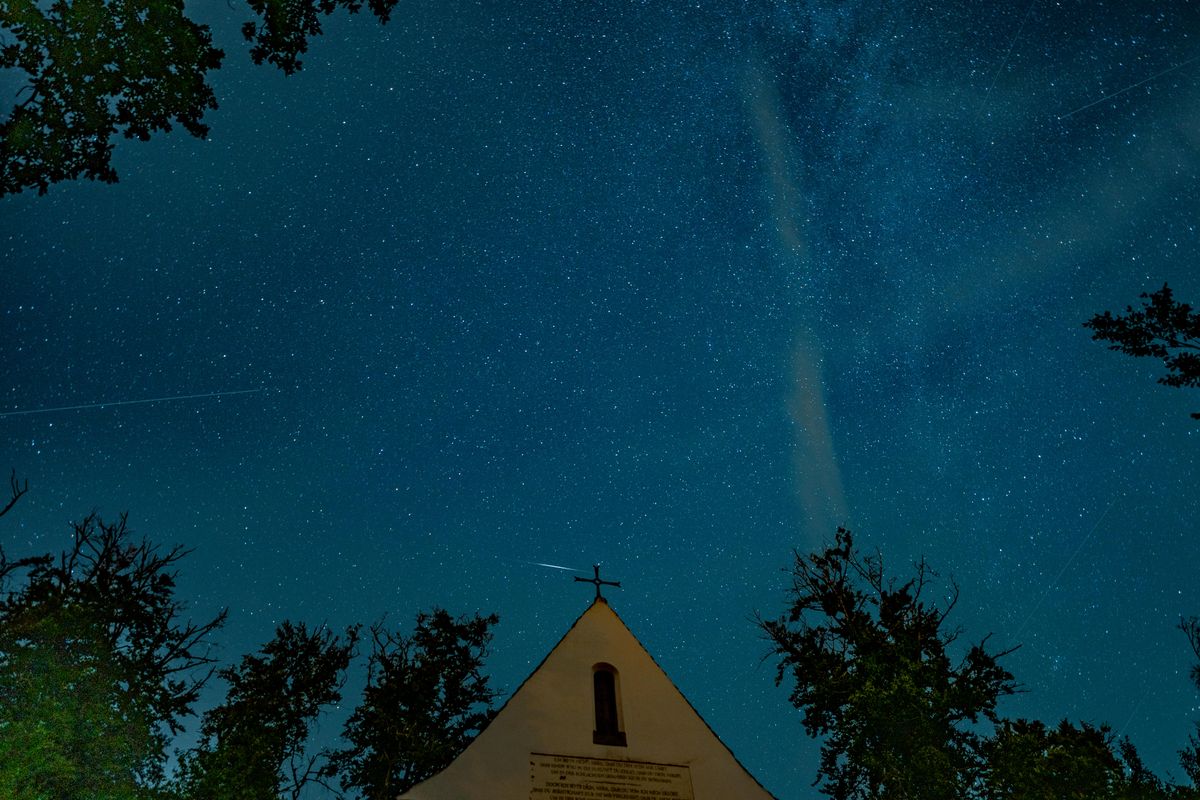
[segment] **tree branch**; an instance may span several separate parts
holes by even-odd
[[[15,467],[10,474],[10,486],[11,498],[4,507],[0,511],[0,517],[2,517],[10,511],[24,494],[28,492],[28,479],[24,481],[23,485],[17,481]]]

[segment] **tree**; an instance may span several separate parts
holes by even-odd
[[[1146,301],[1139,310],[1128,305],[1124,316],[1113,316],[1109,310],[1094,316],[1083,325],[1093,331],[1093,340],[1110,342],[1109,349],[1137,357],[1149,356],[1162,360],[1167,372],[1157,380],[1161,384],[1174,387],[1200,387],[1200,313],[1194,312],[1191,306],[1174,300],[1171,289],[1165,283],[1161,289],[1151,294],[1143,293],[1139,296]],[[1192,418],[1200,420],[1200,413],[1191,413]]]
[[[492,636],[490,628],[499,622],[496,615],[455,618],[441,608],[417,615],[415,631],[409,636],[387,630],[381,622],[371,626],[372,648],[368,664],[368,678],[362,701],[345,724],[344,735],[351,747],[332,753],[326,775],[338,775],[342,787],[359,791],[368,800],[390,799],[447,766],[495,715],[491,706],[497,694],[481,671]]]
[[[1179,754],[1181,766],[1200,795],[1200,722],[1197,722],[1195,731],[1189,737],[1187,745]],[[1193,664],[1190,674],[1191,680],[1200,691],[1200,618],[1190,617],[1179,622],[1179,628],[1185,635],[1198,662]]]
[[[1173,795],[1165,784],[1147,769],[1133,745],[1127,738],[1118,743],[1107,725],[1094,726],[1085,722],[1077,726],[1064,720],[1053,730],[1039,721],[1005,720],[983,748],[986,761],[984,799],[989,800],[1164,800]]]
[[[104,645],[99,623],[78,608],[58,614],[35,618],[20,626],[7,626],[0,639],[4,662],[0,670],[0,796],[17,800],[87,797],[93,795],[131,800],[140,797],[146,784],[154,784],[163,746],[161,735],[135,697],[121,691],[122,672]]]
[[[0,33],[13,37],[0,42],[0,68],[26,74],[27,82],[18,92],[11,112],[0,124],[0,196],[34,188],[44,195],[51,183],[83,177],[113,184],[119,178],[111,163],[115,134],[147,141],[155,131],[169,132],[176,123],[196,137],[206,138],[209,128],[202,121],[205,112],[218,106],[206,73],[219,68],[225,53],[212,46],[211,29],[190,19],[181,0],[0,0]],[[243,36],[253,43],[249,54],[257,64],[267,60],[289,75],[300,69],[309,38],[321,33],[320,17],[341,8],[353,14],[363,8],[363,0],[245,0],[257,19],[244,24]],[[398,0],[364,0],[383,23]]]
[[[23,486],[16,476],[16,471],[14,468],[10,475],[10,488],[11,496],[3,508],[0,508],[0,518],[9,513],[23,495],[28,492],[28,480],[25,480]]]
[[[803,725],[811,736],[824,736],[817,776],[823,793],[837,800],[960,800],[977,783],[982,767],[979,721],[997,722],[996,701],[1017,689],[1012,675],[997,662],[1008,652],[993,653],[986,650],[986,639],[969,647],[956,665],[948,654],[959,634],[943,627],[958,598],[954,587],[944,611],[926,602],[923,596],[935,575],[923,560],[916,565],[916,576],[901,584],[887,576],[879,554],[864,556],[855,551],[851,532],[839,527],[834,544],[813,555],[796,554],[786,615],[774,620],[758,619],[777,659],[776,683],[792,678],[791,703],[803,713]]]
[[[382,25],[386,24],[398,0],[273,0],[246,0],[252,11],[260,18],[261,22],[249,21],[243,24],[242,31],[244,38],[253,43],[250,54],[255,64],[261,64],[265,61],[275,65],[288,75],[293,74],[303,66],[299,56],[307,51],[308,39],[322,33],[321,16],[328,16],[340,7],[355,14],[366,4]]]
[[[322,627],[310,631],[304,624],[296,625],[286,621],[277,628],[274,637],[256,654],[244,656],[238,666],[224,668],[217,674],[229,684],[225,700],[203,715],[201,744],[182,760],[181,795],[198,800],[297,800],[308,783],[320,782],[318,756],[307,752],[306,745],[312,727],[323,708],[340,701],[346,670],[355,650],[359,633],[356,627],[348,628],[343,638]]]
[[[30,77],[7,119],[0,123],[0,196],[35,187],[43,195],[51,183],[81,177],[112,183],[118,179],[111,163],[114,133],[147,141],[153,131],[169,131],[176,122],[197,138],[206,136],[209,128],[200,121],[206,110],[216,108],[215,96],[206,81],[207,70],[219,68],[223,52],[212,47],[209,28],[192,22],[184,13],[182,0],[57,0],[48,4],[32,0],[0,0],[0,19],[16,41],[0,47],[0,68],[22,70]]]
[[[224,611],[206,623],[182,622],[183,604],[175,598],[175,565],[188,552],[178,547],[162,552],[145,540],[135,543],[124,516],[111,525],[93,514],[74,525],[74,542],[55,559],[51,554],[11,560],[0,549],[0,796],[34,800],[49,798],[142,798],[163,781],[168,739],[179,732],[209,674],[197,669],[212,662],[205,639],[224,622]]]

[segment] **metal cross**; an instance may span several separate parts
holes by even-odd
[[[594,578],[590,579],[578,577],[574,577],[574,581],[579,582],[590,583],[594,585],[596,592],[595,599],[599,601],[604,601],[601,592],[601,585],[607,585],[619,588],[621,587],[620,582],[602,580],[599,575],[599,564],[594,565]]]

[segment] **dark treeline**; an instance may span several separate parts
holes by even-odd
[[[440,608],[418,614],[411,633],[381,623],[339,631],[284,621],[269,642],[237,663],[214,671],[213,638],[225,621],[225,611],[202,623],[185,619],[185,606],[175,595],[177,568],[187,551],[177,546],[166,551],[132,534],[124,516],[110,523],[93,514],[74,524],[72,542],[64,552],[11,559],[0,547],[0,797],[12,800],[298,800],[310,787],[347,798],[390,798],[445,766],[491,719],[496,694],[481,671],[497,616],[453,616]],[[361,700],[345,724],[341,749],[313,750],[308,739],[322,711],[340,700],[347,673],[360,650],[365,650],[366,684]],[[199,743],[170,760],[175,739],[194,710],[201,690],[213,677],[225,686],[224,700],[201,715]],[[11,512],[27,489],[13,474],[3,516]]]
[[[259,650],[215,671],[211,643],[225,620],[225,612],[202,622],[187,620],[174,588],[177,569],[187,550],[163,549],[133,536],[124,517],[111,524],[92,514],[73,526],[72,542],[64,552],[12,559],[0,548],[0,797],[16,800],[297,800],[311,791],[343,798],[389,799],[448,764],[491,719],[496,695],[482,671],[497,616],[454,617],[442,609],[419,613],[410,633],[380,623],[338,631],[285,621]],[[955,586],[943,607],[926,599],[935,573],[922,561],[911,577],[899,579],[886,573],[882,556],[857,551],[851,533],[840,528],[832,544],[813,554],[796,554],[785,613],[758,621],[807,732],[823,742],[814,784],[835,800],[1200,800],[1200,736],[1192,735],[1179,752],[1187,786],[1159,777],[1145,767],[1132,741],[1115,737],[1108,725],[1003,718],[996,706],[1019,686],[987,639],[967,646],[946,623],[958,597]],[[365,689],[336,747],[315,750],[309,737],[322,711],[340,700],[348,669],[366,661]],[[213,678],[225,687],[224,700],[201,714],[198,743],[171,759],[172,748],[205,683]],[[1200,659],[1200,622],[1193,618],[1179,625]],[[3,517],[28,489],[13,476]],[[1200,664],[1190,676],[1200,690]]]
[[[1200,738],[1193,733],[1180,752],[1180,764],[1190,783],[1182,786],[1151,773],[1128,738],[1117,739],[1108,725],[1065,720],[1055,723],[1001,717],[997,701],[1019,690],[1017,680],[1000,662],[1015,648],[999,651],[989,648],[987,638],[973,644],[957,643],[958,630],[945,624],[959,596],[953,584],[944,608],[926,599],[934,574],[925,562],[917,563],[914,576],[899,579],[886,573],[882,556],[857,551],[850,532],[840,528],[833,544],[814,554],[796,554],[787,610],[781,618],[759,620],[777,659],[777,683],[791,683],[791,703],[802,712],[805,731],[823,740],[816,781],[823,793],[837,800],[1187,800],[1200,799]],[[1200,660],[1200,621],[1194,618],[1179,623],[1196,657]],[[1200,664],[1190,674],[1200,691]]]

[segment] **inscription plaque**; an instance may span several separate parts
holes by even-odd
[[[679,765],[530,753],[531,785],[530,800],[694,800],[689,768],[685,765]]]

